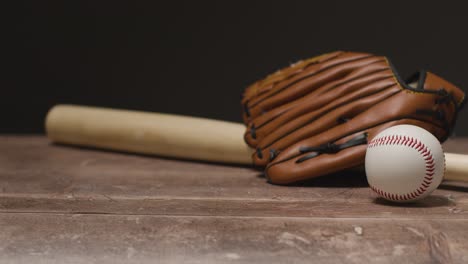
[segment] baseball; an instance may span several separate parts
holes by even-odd
[[[387,129],[378,134],[368,145],[365,160],[365,169],[368,182],[372,190],[385,199],[397,202],[412,202],[423,198],[427,196],[438,187],[443,178],[445,170],[445,161],[442,147],[437,138],[429,132],[419,127],[410,125],[399,125]]]

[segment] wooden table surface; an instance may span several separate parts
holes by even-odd
[[[368,187],[363,173],[347,172],[288,187],[268,184],[258,171],[249,168],[182,161],[53,145],[44,136],[0,136],[0,263],[126,263],[130,261],[137,263],[296,263],[468,263],[468,184],[452,182],[445,183],[424,201],[409,205],[399,205],[388,203],[378,198]],[[468,139],[451,139],[444,146],[447,151],[468,154]]]

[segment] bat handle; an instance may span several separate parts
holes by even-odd
[[[446,170],[444,179],[446,180],[461,181],[468,181],[468,155],[457,154],[451,153],[445,153],[446,166]]]

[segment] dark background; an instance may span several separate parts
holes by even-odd
[[[240,121],[240,94],[246,86],[265,75],[300,59],[339,49],[370,52],[389,56],[404,77],[421,68],[433,71],[466,90],[468,86],[468,17],[465,1],[388,1],[310,1],[180,1],[122,2],[97,1],[17,1],[15,7],[4,10],[11,16],[1,39],[7,47],[3,51],[4,74],[0,104],[1,132],[10,133],[43,132],[43,120],[48,109],[58,103],[70,103],[182,114],[236,121]],[[468,111],[467,106],[459,117],[455,134],[468,136]]]

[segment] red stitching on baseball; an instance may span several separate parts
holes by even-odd
[[[387,199],[396,201],[414,199],[426,192],[433,180],[434,173],[435,167],[435,162],[432,154],[428,147],[416,138],[409,137],[397,135],[393,135],[391,136],[385,136],[373,140],[369,143],[368,148],[371,148],[384,145],[402,145],[410,147],[418,151],[425,160],[425,168],[426,168],[424,180],[416,190],[405,194],[399,194],[389,193],[382,190],[374,186],[370,185],[370,188],[375,192],[381,196]]]

